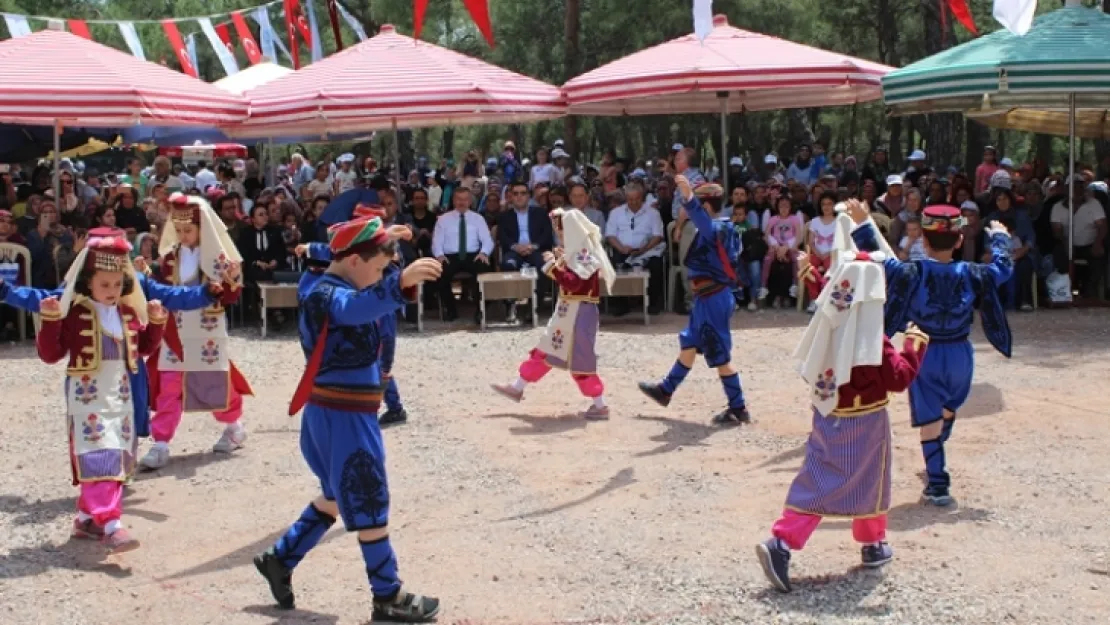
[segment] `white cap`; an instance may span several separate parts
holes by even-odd
[[[565,158],[569,158],[569,154],[564,150],[558,147],[557,147],[552,150],[550,155],[552,159]]]
[[[765,164],[771,164],[778,165],[778,159],[775,154],[769,154],[765,156],[764,161]]]
[[[680,143],[676,143],[671,146],[671,151],[674,152],[680,151],[684,149],[684,146]]]
[[[913,161],[923,161],[927,160],[926,153],[920,149],[916,149],[909,155],[908,160]]]
[[[903,184],[903,179],[901,175],[896,174],[892,174],[887,177],[885,182],[887,186],[897,186]]]
[[[1009,173],[1004,170],[998,170],[991,175],[989,182],[989,186],[992,188],[1012,189],[1012,182]]]
[[[1089,184],[1088,190],[1094,191],[1098,191],[1103,193],[1110,194],[1110,187],[1104,182],[1100,181],[1096,181]]]
[[[1010,158],[1007,157],[1000,159],[999,166],[1012,168],[1014,165],[1013,161]]]
[[[735,156],[730,158],[729,165],[732,166],[743,167],[743,161],[739,156]]]
[[[975,201],[971,200],[966,200],[961,204],[960,209],[965,210],[973,211],[979,213],[979,206]]]
[[[553,142],[553,147],[559,148],[564,147],[565,144],[563,139],[559,139],[555,140],[554,144]]]

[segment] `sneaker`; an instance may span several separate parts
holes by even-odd
[[[499,394],[515,402],[519,403],[523,397],[523,390],[518,390],[511,385],[491,384],[492,389]]]
[[[170,452],[168,446],[155,444],[143,457],[138,463],[144,470],[157,470],[163,468],[168,464],[170,457]]]
[[[132,537],[126,528],[121,528],[110,534],[104,535],[101,538],[102,543],[107,547],[109,553],[117,554],[132,551],[139,548],[140,544],[138,540]]]
[[[756,302],[753,300],[754,301],[750,301],[747,305],[747,310],[751,312],[755,312],[758,310],[758,306]]]
[[[712,418],[712,425],[723,426],[735,426],[743,424],[747,424],[751,422],[751,418],[745,407],[740,408],[729,408]]]
[[[282,565],[272,549],[255,557],[253,561],[258,571],[268,582],[272,595],[280,608],[286,610],[292,610],[295,606],[295,598],[291,582],[292,570]]]
[[[885,540],[875,544],[864,545],[861,549],[862,566],[869,568],[878,568],[890,562],[893,557],[893,550]]]
[[[74,539],[89,540],[101,540],[104,535],[104,530],[91,519],[83,521],[79,518],[75,518],[71,535]]]
[[[671,401],[671,395],[665,392],[660,384],[644,382],[640,382],[638,386],[641,392],[660,405],[664,407],[668,406]]]
[[[758,292],[758,299],[762,300],[767,298],[769,294],[769,290],[765,287],[761,287]]]
[[[776,589],[782,592],[790,592],[792,589],[789,577],[789,566],[791,555],[790,551],[782,546],[778,538],[771,538],[756,546],[756,553],[766,577]]]
[[[1023,312],[1032,312],[1034,309],[1032,305],[1027,303],[1020,306],[1020,310]]]
[[[591,404],[587,409],[579,413],[581,417],[587,420],[601,421],[609,419],[610,414],[610,410],[608,406],[599,407],[595,405]]]
[[[807,308],[807,312],[810,314],[814,314],[817,310],[817,305],[816,301],[812,301],[808,304]]]
[[[788,291],[788,294],[790,298],[796,298],[798,292],[797,285],[791,285]]]
[[[373,604],[372,621],[385,621],[397,623],[422,623],[434,621],[440,610],[440,602],[438,598],[422,596],[400,590],[392,599],[382,600],[375,598]]]
[[[247,438],[247,433],[241,424],[236,423],[227,425],[219,440],[213,445],[213,451],[219,453],[229,453],[242,447]]]
[[[378,421],[380,427],[385,427],[400,424],[407,422],[407,413],[403,408],[395,410],[388,410],[380,415],[379,414]]]
[[[923,492],[923,498],[926,502],[939,507],[946,507],[952,505],[954,501],[949,492],[948,486],[927,486]]]

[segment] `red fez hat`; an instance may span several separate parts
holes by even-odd
[[[370,243],[381,244],[388,240],[388,232],[380,218],[374,217],[362,217],[330,226],[327,231],[329,247],[334,255],[338,255],[347,252],[364,243]]]
[[[960,209],[954,206],[942,205],[933,205],[925,208],[922,213],[922,217],[921,221],[923,230],[944,233],[958,232],[964,223]]]
[[[199,205],[191,203],[188,196],[180,192],[175,192],[169,196],[169,202],[171,205],[171,220],[175,223],[200,225],[200,209]]]
[[[129,262],[128,255],[132,247],[123,236],[104,237],[90,238],[87,244],[88,253],[86,259],[86,267],[95,270],[114,272],[123,272]],[[96,229],[104,231],[112,229]]]
[[[372,217],[377,217],[384,220],[386,216],[386,212],[380,205],[374,205],[360,204],[355,207],[353,214],[353,218]]]

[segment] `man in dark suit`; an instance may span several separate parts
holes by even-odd
[[[523,182],[518,181],[511,184],[508,193],[511,210],[504,211],[498,218],[498,243],[501,250],[501,271],[518,271],[526,264],[536,269],[538,275],[537,286],[538,293],[543,294],[551,289],[547,278],[541,271],[544,264],[543,253],[551,251],[554,246],[554,234],[550,218],[544,209],[537,207],[530,207],[528,186]],[[511,309],[510,317],[514,316]]]

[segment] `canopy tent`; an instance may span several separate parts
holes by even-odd
[[[843,105],[874,100],[881,98],[880,79],[894,68],[730,26],[725,15],[713,17],[713,29],[703,42],[691,34],[645,49],[576,77],[563,86],[571,114],[616,116],[720,112],[723,136],[728,111],[753,111]]]
[[[1028,130],[1050,127],[1063,131],[1061,119],[1066,123],[1069,140],[1069,177],[1075,174],[1075,138],[1080,117],[1086,110],[1093,119],[1103,118],[1110,107],[1110,23],[1110,16],[1097,9],[1084,8],[1077,0],[1067,0],[1067,6],[1036,18],[1029,32],[1022,37],[1002,29],[889,73],[882,81],[884,101],[894,116],[934,112],[962,112],[971,118],[1003,124],[1010,128]],[[1073,259],[1074,220],[1069,220],[1069,259]]]
[[[558,88],[453,51],[397,33],[392,25],[384,25],[378,35],[244,94],[251,101],[251,115],[245,122],[224,127],[226,134],[238,138],[263,138],[290,134],[330,136],[336,133],[365,132],[376,130],[456,125],[521,123],[564,116],[566,109],[562,93]]]
[[[1041,110],[1022,108],[1003,109],[969,110],[964,113],[971,119],[993,128],[1019,130],[1068,137],[1071,118],[1068,110]],[[1110,140],[1110,110],[1077,110],[1075,118],[1075,136],[1088,139]]]
[[[55,143],[54,131],[50,127],[31,125],[0,124],[0,162],[11,163],[33,160],[49,155]],[[56,144],[62,150],[74,149],[87,144],[92,140],[111,141],[118,137],[115,130],[76,128],[66,128],[58,135]]]

